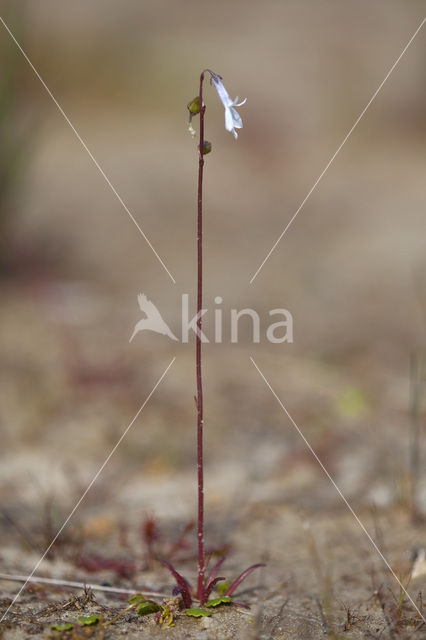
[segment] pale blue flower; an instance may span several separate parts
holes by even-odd
[[[232,132],[236,140],[238,136],[236,129],[239,129],[243,127],[242,120],[235,108],[242,105],[246,102],[246,98],[238,104],[238,95],[235,100],[231,100],[231,99],[223,84],[221,77],[211,73],[212,80],[222,103],[225,109],[225,127],[227,131]]]

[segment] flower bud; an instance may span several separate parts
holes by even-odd
[[[205,155],[211,152],[212,148],[212,144],[210,141],[204,140],[203,147],[203,155]]]

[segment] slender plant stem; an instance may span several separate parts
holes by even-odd
[[[204,484],[203,461],[203,401],[201,355],[201,335],[202,320],[201,316],[203,287],[202,272],[202,197],[204,156],[204,118],[205,106],[203,102],[203,91],[204,71],[200,77],[199,99],[200,109],[199,163],[198,180],[198,202],[197,225],[197,322],[196,349],[197,406],[197,457],[198,479],[198,575],[197,596],[199,600],[203,601],[205,567],[204,550]]]

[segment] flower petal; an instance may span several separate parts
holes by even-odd
[[[234,127],[234,121],[232,111],[230,108],[225,108],[225,127],[227,131],[232,131]]]
[[[236,110],[232,107],[230,107],[229,110],[231,113],[234,127],[241,128],[243,127],[242,120],[240,116]]]
[[[234,107],[238,107],[242,105],[247,101],[245,99],[238,103],[239,98],[238,96],[232,101],[223,84],[221,77],[211,72],[211,80],[215,87],[219,97],[225,109],[225,124],[226,130],[231,132],[237,139],[238,135],[235,129],[242,128],[242,119]]]
[[[217,78],[212,78],[215,87],[220,99],[222,102],[225,108],[232,104],[232,100],[230,98],[228,93],[225,88],[221,79]]]

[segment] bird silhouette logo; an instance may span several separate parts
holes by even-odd
[[[147,330],[166,335],[174,341],[178,341],[178,338],[173,333],[163,319],[160,313],[156,307],[144,294],[140,293],[138,296],[138,301],[140,309],[147,317],[142,319],[135,325],[134,331],[129,341],[130,343],[138,332]]]

